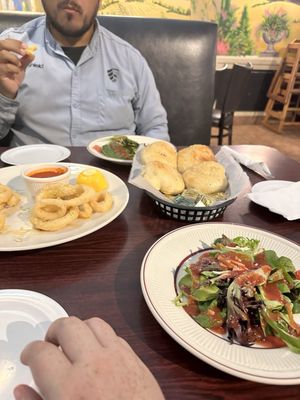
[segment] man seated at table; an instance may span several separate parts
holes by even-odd
[[[39,143],[52,143],[67,146],[85,146],[94,139],[109,135],[134,134],[150,136],[169,141],[166,113],[161,103],[152,73],[147,63],[140,53],[128,43],[116,36],[100,25],[96,18],[100,0],[42,0],[46,15],[35,19],[18,28],[10,28],[0,35],[0,140],[4,138],[11,129],[13,133],[12,146]],[[32,44],[37,45],[34,54],[30,50]]]

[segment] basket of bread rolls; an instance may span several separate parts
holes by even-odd
[[[136,153],[129,178],[129,182],[145,190],[148,195],[153,199],[156,205],[163,214],[171,218],[188,222],[199,222],[210,221],[222,215],[226,209],[236,198],[238,194],[245,186],[249,182],[242,169],[233,159],[229,160],[221,156],[215,155],[210,147],[200,144],[192,145],[178,150],[170,142],[158,141],[148,145],[141,145]]]

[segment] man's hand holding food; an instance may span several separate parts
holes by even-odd
[[[13,99],[15,98],[25,75],[25,71],[27,67],[34,59],[34,52],[36,48],[35,44],[29,46],[25,43],[14,39],[5,39],[0,41],[0,94],[6,97]]]

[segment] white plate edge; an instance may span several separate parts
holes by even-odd
[[[22,151],[22,148],[27,147],[27,150],[30,146],[33,149],[37,150],[39,146],[40,147],[42,146],[47,147],[51,146],[54,150],[54,147],[61,149],[64,154],[62,159],[61,157],[55,161],[48,161],[51,162],[58,162],[64,160],[70,156],[71,152],[67,147],[59,145],[45,144],[33,144],[31,145],[26,145],[12,148],[7,150],[3,152],[0,156],[1,161],[7,164],[14,166],[21,165],[26,165],[24,164],[16,163],[10,159],[10,155],[13,153],[18,151],[18,150]]]

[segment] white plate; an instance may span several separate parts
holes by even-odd
[[[109,143],[110,141],[114,136],[105,136],[107,137],[100,138],[93,141],[88,144],[87,149],[90,153],[99,158],[105,160],[120,164],[128,165],[132,165],[132,160],[125,160],[108,157],[97,151],[94,147],[95,145],[102,146]],[[160,140],[155,138],[145,136],[135,135],[123,135],[132,140],[133,140],[139,144],[150,144],[154,142]]]
[[[105,176],[109,184],[109,192],[112,194],[114,203],[112,209],[107,212],[102,214],[98,213],[93,214],[91,218],[86,220],[82,219],[78,219],[71,225],[57,232],[44,232],[33,229],[29,219],[29,215],[33,203],[23,180],[20,175],[22,169],[30,165],[24,166],[13,166],[0,169],[0,183],[6,184],[21,195],[22,201],[20,210],[7,218],[6,222],[7,228],[1,234],[0,247],[0,251],[10,251],[27,250],[47,247],[71,241],[89,234],[103,227],[108,224],[120,215],[127,205],[129,198],[129,193],[127,187],[122,180],[115,175],[105,170],[99,169]],[[71,168],[71,183],[75,181],[75,177],[83,170],[91,167],[86,165],[71,163],[63,163]]]
[[[20,355],[24,347],[29,343],[35,340],[43,340],[50,324],[58,318],[67,316],[66,311],[56,302],[52,299],[40,293],[24,290],[11,289],[9,290],[0,290],[0,389],[0,398],[3,400],[14,400],[13,390],[16,385],[23,383],[34,387],[33,380],[29,368],[20,363]]]
[[[65,147],[56,145],[48,144],[35,144],[31,145],[26,145],[13,148],[8,150],[1,154],[1,160],[6,163],[11,165],[32,164],[50,162],[58,162],[63,160],[69,157],[71,153],[69,149]]]
[[[263,192],[277,190],[286,187],[295,182],[290,181],[276,180],[270,180],[268,181],[263,181],[258,183],[253,186],[251,191],[254,193],[259,193]]]
[[[176,295],[174,279],[174,272],[184,258],[200,249],[207,248],[217,238],[224,234],[229,237],[244,236],[251,238],[259,239],[262,247],[276,251],[278,255],[290,257],[296,266],[300,266],[300,249],[298,245],[282,237],[273,234],[269,232],[246,226],[223,223],[204,223],[183,227],[170,232],[158,240],[148,251],[142,263],[140,279],[144,297],[149,308],[157,320],[170,336],[186,349],[200,359],[225,372],[241,378],[264,383],[281,385],[300,384],[300,355],[290,352],[287,347],[278,349],[254,348],[241,346],[237,344],[231,344],[223,338],[203,328],[198,324],[180,307],[176,307],[172,301]]]

